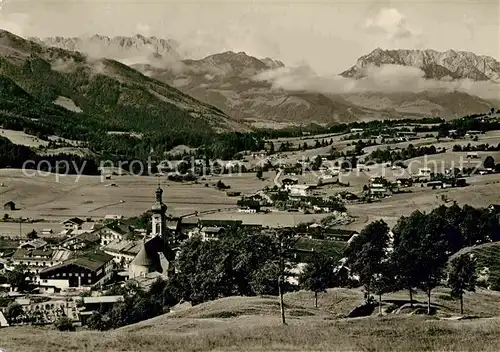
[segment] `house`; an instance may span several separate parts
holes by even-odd
[[[281,182],[283,186],[292,185],[297,185],[298,183],[298,179],[294,178],[284,178]]]
[[[85,221],[79,218],[75,217],[74,217],[61,222],[62,225],[64,230],[69,230],[73,229],[75,230],[79,230],[81,229],[83,224]]]
[[[251,214],[257,213],[257,209],[255,209],[248,207],[241,207],[243,208],[239,208],[238,207],[237,212],[244,213],[253,213]]]
[[[111,279],[113,268],[113,257],[103,252],[96,252],[87,253],[77,258],[68,260],[60,264],[44,269],[40,272],[40,286],[53,286],[60,290],[64,290],[73,287],[92,287],[101,286]]]
[[[466,154],[466,158],[474,159],[478,159],[479,157],[478,153],[476,152],[469,152]]]
[[[287,185],[289,186],[285,186],[285,189],[289,191],[290,195],[305,196],[310,195],[310,194],[312,190],[317,188],[317,185]]]
[[[117,215],[107,214],[106,216],[105,214],[104,221],[108,221],[121,220],[123,219],[123,215]]]
[[[4,210],[11,211],[17,210],[16,209],[16,205],[13,201],[9,201],[4,204]]]
[[[352,133],[360,133],[364,132],[364,129],[360,128],[353,128],[349,131]]]
[[[42,235],[51,235],[53,234],[53,230],[51,229],[45,228],[47,229],[42,229]]]
[[[106,254],[113,256],[115,263],[120,265],[122,268],[127,269],[131,261],[136,257],[140,250],[140,241],[127,240],[125,239],[123,240],[116,240],[111,242],[102,249]]]
[[[41,249],[47,245],[47,242],[42,239],[37,238],[37,239],[32,240],[21,244],[19,247],[19,248],[26,249]]]
[[[94,312],[104,307],[105,308],[110,309],[114,304],[119,303],[124,301],[124,297],[121,295],[116,295],[114,296],[101,296],[87,297],[83,297],[83,309],[79,313],[79,319],[83,326],[87,325],[88,319]]]
[[[466,136],[478,135],[482,133],[481,131],[475,130],[470,130],[466,132]]]
[[[28,270],[36,274],[38,274],[42,269],[54,266],[59,264],[70,258],[73,252],[66,250],[58,250],[36,249],[26,249],[18,248],[14,253],[11,258],[12,262],[14,266],[19,265],[23,265],[27,266]]]
[[[101,240],[101,246],[105,246],[112,242],[117,240],[121,241],[129,234],[133,233],[133,230],[127,225],[120,223],[116,224],[109,224],[97,230],[95,233],[98,234]]]
[[[368,189],[370,195],[377,196],[385,196],[389,194],[388,190],[384,187],[370,187],[369,190]]]
[[[236,197],[241,195],[241,192],[233,191],[227,191],[226,194],[228,197]]]
[[[420,168],[418,171],[417,176],[422,177],[430,177],[430,175],[432,172],[433,171],[429,168]]]
[[[221,227],[213,226],[207,226],[202,228],[201,227],[200,233],[202,237],[203,240],[218,239],[221,234],[225,232],[225,229]]]
[[[98,234],[94,233],[83,232],[82,234],[78,233],[74,235],[62,242],[61,246],[67,249],[76,251],[77,250],[83,250],[100,244],[100,237]]]
[[[427,187],[431,187],[436,188],[440,187],[443,188],[443,182],[441,181],[432,181],[427,183]]]

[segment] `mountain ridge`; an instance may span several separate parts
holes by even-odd
[[[256,80],[255,76],[267,70],[279,69],[285,67],[283,62],[269,58],[259,59],[244,52],[227,51],[210,55],[200,59],[183,59],[178,56],[165,56],[146,46],[143,52],[131,44],[133,56],[119,60],[145,75],[166,83],[199,100],[216,107],[231,116],[234,120],[256,126],[277,123],[303,124],[316,123],[323,124],[361,120],[438,115],[444,117],[451,117],[457,114],[467,114],[489,109],[491,102],[463,92],[419,92],[402,94],[377,92],[354,94],[326,94],[309,91],[295,91],[274,88],[270,82]],[[384,50],[377,48],[370,53],[359,58],[354,66],[340,74],[345,77],[359,79],[366,77],[366,70],[369,66],[386,65],[402,65],[423,70],[424,78],[446,80],[468,79],[482,81],[500,77],[500,69],[493,58],[457,51],[438,52],[434,50]],[[148,38],[138,35],[134,37],[115,37],[115,42],[124,43],[141,43],[145,40],[159,41],[156,37]],[[104,36],[92,36],[104,46],[102,53],[106,53],[106,43],[114,40]],[[64,40],[43,42],[46,45],[64,46]],[[474,63],[483,63],[483,68],[479,69],[474,67]],[[460,70],[461,61],[467,64],[466,69]],[[460,100],[460,104],[454,103],[454,97]],[[488,69],[486,64],[493,67]]]
[[[450,50],[442,52],[430,49],[422,50],[409,50],[405,49],[389,50],[385,50],[377,48],[368,54],[360,57],[354,66],[342,72],[340,75],[345,77],[362,78],[366,76],[365,70],[368,66],[395,65],[407,66],[421,69],[424,73],[426,79],[442,79],[448,77],[452,79],[469,79],[477,81],[486,81],[490,80],[500,84],[500,62],[491,57],[483,55],[477,55],[471,52]]]
[[[95,120],[111,128],[148,131],[154,132],[169,128],[183,130],[198,125],[203,130],[214,128],[218,130],[226,130],[241,129],[242,127],[219,109],[198,100],[163,82],[157,81],[119,62],[108,59],[92,59],[81,53],[43,45],[24,39],[9,32],[0,30],[0,75],[7,77],[32,96],[44,104],[50,104],[60,96],[70,99],[88,115],[92,115]]]

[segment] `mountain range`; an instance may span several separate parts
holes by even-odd
[[[356,65],[341,73],[342,76],[347,77],[362,78],[366,76],[365,68],[371,65],[379,66],[384,65],[397,65],[413,67],[422,70],[425,74],[425,78],[430,79],[468,79],[476,81],[492,81],[500,84],[500,63],[491,57],[485,56],[480,56],[470,52],[449,50],[445,52],[440,52],[433,50],[383,50],[378,48],[368,54],[358,59]]]
[[[72,127],[88,130],[89,126],[106,130],[148,132],[163,131],[210,130],[240,130],[246,127],[236,123],[222,111],[208,104],[199,101],[165,83],[152,79],[129,67],[115,60],[91,58],[81,53],[48,46],[24,39],[6,31],[0,31],[0,76],[9,80],[8,86],[15,84],[18,88],[9,88],[10,91],[23,91],[42,106],[53,108],[54,103],[63,100],[74,105],[74,110],[82,113],[66,111],[74,120],[74,124],[81,120],[81,125]],[[69,129],[68,123],[49,115],[43,114],[44,123]],[[22,105],[16,108],[16,112],[22,115]]]
[[[40,45],[64,49],[65,55],[80,55],[71,51],[78,51],[88,55],[79,60],[106,63],[106,77],[121,81],[123,73],[127,72],[125,81],[135,85],[137,79],[141,96],[146,91],[151,93],[151,86],[181,95],[184,102],[176,105],[192,110],[191,105],[204,112],[211,111],[203,119],[217,125],[219,129],[241,129],[244,125],[275,127],[290,124],[306,125],[313,122],[323,124],[374,119],[434,116],[449,117],[487,111],[492,106],[498,107],[498,103],[456,90],[423,90],[412,92],[394,92],[372,91],[336,93],[320,92],[305,88],[299,90],[273,86],[272,82],[256,79],[259,74],[272,70],[287,69],[281,61],[268,58],[260,59],[242,52],[235,53],[230,51],[211,55],[201,59],[183,59],[178,50],[179,45],[176,41],[138,35],[131,37],[108,37],[96,35],[88,38],[30,38]],[[339,77],[361,81],[366,77],[368,68],[389,65],[397,65],[421,70],[425,80],[451,81],[465,79],[482,82],[499,82],[500,72],[500,63],[492,58],[459,51],[438,52],[431,50],[383,50],[379,48],[358,59],[354,66],[341,73]],[[110,58],[128,65],[133,69],[128,70]],[[115,72],[116,67],[120,67],[118,77]]]

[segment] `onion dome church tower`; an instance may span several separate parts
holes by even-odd
[[[167,277],[173,268],[170,264],[175,254],[171,249],[172,236],[166,225],[166,214],[167,208],[162,199],[163,191],[159,184],[156,193],[156,200],[152,207],[152,230],[148,240],[144,237],[140,244],[140,249],[137,255],[131,262],[129,268],[129,278],[135,278],[143,276],[153,272],[158,272]]]
[[[159,184],[156,191],[156,200],[152,208],[152,231],[151,236],[153,237],[158,236],[163,239],[164,244],[168,245],[171,239],[170,240],[169,232],[166,225],[166,216],[167,206],[164,204],[162,199],[163,191]]]

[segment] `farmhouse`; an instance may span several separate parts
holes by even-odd
[[[482,133],[481,131],[475,130],[470,130],[466,132],[466,136],[478,135]]]
[[[126,235],[133,232],[128,226],[124,224],[119,223],[117,224],[111,224],[107,225],[96,231],[96,233],[100,238],[101,246],[105,246],[112,242],[117,240],[120,241],[124,239]]]
[[[111,278],[113,267],[113,257],[103,252],[91,252],[82,256],[45,269],[40,272],[40,286],[51,286],[56,288],[62,290],[72,287],[80,287],[84,286],[91,287],[99,286],[104,284]]]
[[[117,295],[115,296],[105,296],[87,297],[83,297],[83,310],[79,312],[79,318],[83,326],[87,325],[87,319],[96,311],[102,308],[111,308],[115,303],[123,302],[124,298],[122,295]]]
[[[47,242],[41,239],[38,238],[21,244],[19,247],[20,248],[30,250],[37,249],[41,249],[47,245]]]
[[[285,189],[289,191],[290,195],[303,196],[307,196],[311,194],[312,190],[316,189],[318,185],[287,185],[289,186],[285,186]]]
[[[17,210],[16,209],[16,205],[13,201],[9,201],[4,204],[4,210],[11,211]]]
[[[478,159],[479,157],[478,153],[476,152],[469,152],[466,154],[466,158],[474,159]]]
[[[135,257],[139,252],[141,248],[140,241],[127,240],[117,240],[113,241],[106,246],[102,250],[107,254],[113,256],[115,263],[120,264],[123,268],[127,269],[129,264]]]
[[[430,175],[432,171],[430,168],[420,168],[418,171],[417,176],[422,177],[430,177]]]
[[[113,214],[108,214],[104,216],[104,221],[108,221],[121,220],[123,219],[123,215]]]
[[[85,232],[83,233],[74,235],[66,240],[60,245],[65,248],[71,250],[81,250],[89,248],[98,245],[100,242],[100,236],[95,233],[91,233]]]
[[[284,178],[281,182],[283,186],[292,185],[297,185],[298,183],[298,179],[294,178]]]
[[[24,249],[20,248],[15,251],[11,258],[13,265],[26,265],[28,268],[28,270],[37,274],[40,270],[44,268],[53,266],[63,262],[71,257],[72,253],[66,250]]]
[[[75,217],[74,217],[61,222],[61,225],[62,223],[64,229],[67,230],[79,230],[81,229],[83,224],[85,221],[79,218]]]
[[[225,229],[221,227],[213,226],[207,226],[200,229],[200,233],[202,237],[203,241],[204,240],[218,239],[221,234],[225,232]]]

